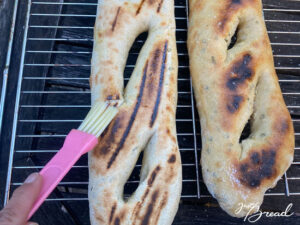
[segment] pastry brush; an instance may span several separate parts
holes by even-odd
[[[106,102],[105,103],[97,103],[93,106],[84,120],[78,129],[73,129],[67,136],[64,142],[63,146],[41,171],[40,174],[42,176],[43,180],[42,188],[38,198],[34,204],[29,214],[28,219],[30,218],[45,200],[64,177],[81,156],[91,150],[96,146],[98,142],[98,138],[100,135],[113,119],[116,115],[118,111],[117,107],[113,106]]]

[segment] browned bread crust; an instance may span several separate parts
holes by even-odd
[[[294,134],[292,121],[283,99],[274,68],[272,52],[263,18],[261,0],[190,0],[190,23],[188,37],[188,46],[190,57],[190,67],[198,110],[200,115],[202,139],[202,153],[201,162],[204,181],[210,192],[218,201],[220,205],[228,214],[238,217],[245,216],[249,209],[238,210],[241,204],[249,206],[251,203],[260,206],[267,189],[274,187],[293,161],[294,143]],[[251,124],[251,135],[240,143],[241,134],[249,119]],[[228,50],[231,38],[237,29],[238,30],[236,44]]]
[[[94,35],[95,41],[92,62],[92,73],[90,81],[92,89],[92,100],[103,102],[108,100],[113,104],[123,103],[120,107],[119,113],[99,139],[99,144],[89,155],[89,167],[90,171],[89,194],[91,224],[113,224],[170,225],[177,211],[181,190],[181,161],[176,138],[175,116],[177,100],[177,54],[175,36],[174,4],[172,0],[132,0],[128,1],[114,0],[100,0],[99,3]],[[124,92],[123,88],[123,73],[129,50],[136,37],[144,31],[148,31],[148,38],[140,53],[134,70]],[[124,186],[132,171],[142,150],[144,150],[144,155],[139,186],[135,192],[130,198],[125,200],[123,194]]]

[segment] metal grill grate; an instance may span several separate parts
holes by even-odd
[[[90,94],[88,82],[90,71],[90,62],[93,40],[93,28],[98,0],[82,0],[77,2],[58,0],[53,1],[29,0],[25,24],[25,28],[14,119],[5,199],[5,203],[10,194],[23,180],[29,173],[40,170],[59,148],[69,130],[78,126],[90,108]],[[275,63],[284,97],[292,115],[295,128],[296,141],[295,158],[292,166],[274,189],[268,191],[266,196],[299,195],[300,178],[299,174],[300,156],[300,53],[300,1],[296,3],[299,9],[295,9],[295,1],[280,1],[276,6],[271,5],[272,1],[265,0],[264,9],[265,19],[274,52]],[[177,128],[179,145],[183,164],[183,187],[182,198],[198,199],[204,197],[211,197],[201,179],[201,173],[198,167],[201,143],[200,130],[198,116],[194,106],[193,94],[189,77],[188,58],[186,46],[187,21],[187,0],[175,0],[175,10],[177,27],[176,31],[179,62]],[[85,155],[74,167],[57,188],[60,194],[51,195],[47,201],[72,201],[87,200],[87,191],[88,177],[87,158]],[[137,40],[131,51],[125,71],[125,83],[128,79],[134,67],[134,60],[137,56],[137,50],[145,38],[141,36]],[[141,165],[139,161],[125,188],[134,188],[139,182],[138,171]]]

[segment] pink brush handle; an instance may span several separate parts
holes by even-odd
[[[94,136],[74,129],[67,135],[63,146],[60,150],[47,164],[39,174],[42,175],[43,179],[42,189],[38,198],[31,210],[29,214],[28,219],[30,219],[35,212],[45,200],[64,177],[81,156],[94,148],[98,142],[98,138]]]

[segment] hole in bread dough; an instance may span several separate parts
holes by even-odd
[[[125,185],[124,186],[124,191],[123,191],[125,199],[126,199],[132,195],[135,192],[139,185],[140,177],[141,168],[143,157],[143,151],[141,151],[141,152],[138,159],[136,164],[129,177]],[[127,163],[131,163],[133,162],[129,162]]]
[[[134,65],[134,67],[125,67],[124,72],[124,78],[130,78],[136,64],[137,59],[141,50],[147,39],[148,33],[149,32],[143,32],[136,38],[129,52],[127,60],[126,65]],[[125,81],[124,85],[126,86],[128,82],[128,79],[125,79]]]
[[[237,27],[233,36],[231,38],[229,43],[228,41],[229,44],[227,49],[229,50],[229,49],[233,48],[237,41],[238,35],[238,27]]]
[[[239,142],[239,143],[243,143],[241,142],[246,139],[250,136],[251,130],[250,120],[249,119],[243,130],[240,137]]]

